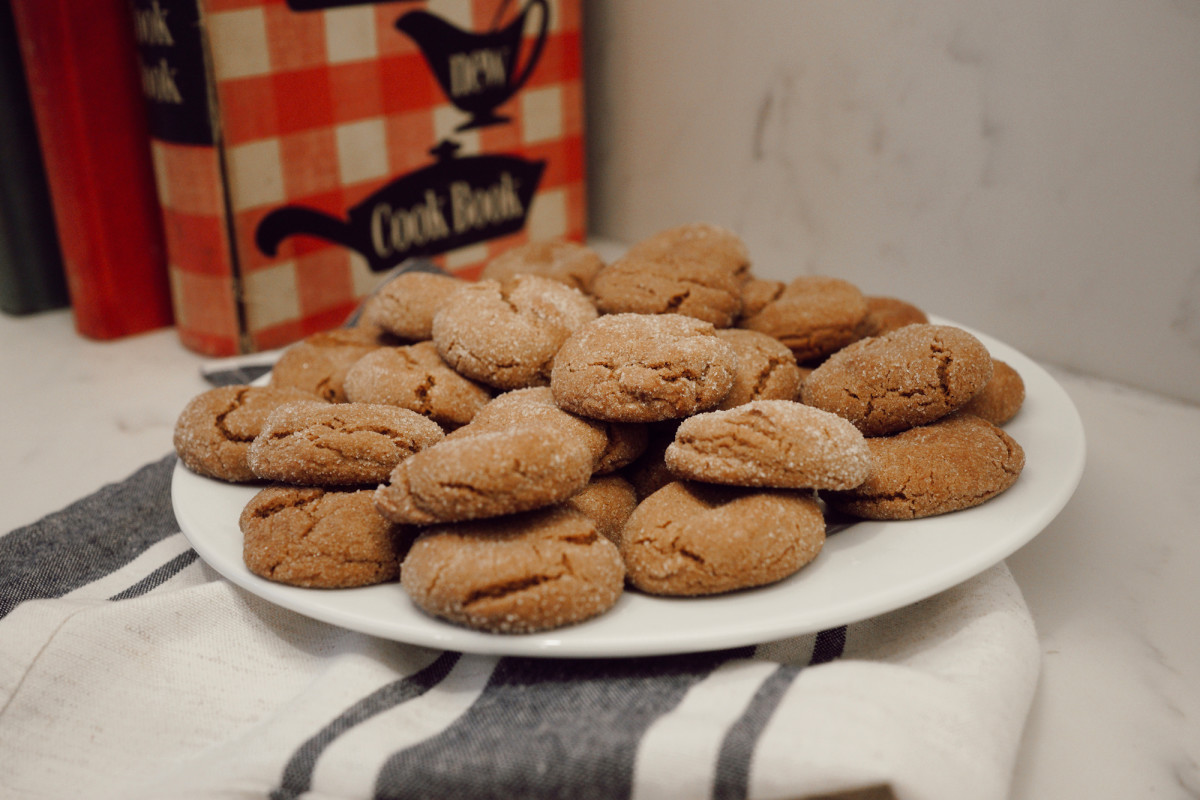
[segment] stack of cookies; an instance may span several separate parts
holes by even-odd
[[[231,482],[266,484],[240,515],[247,568],[268,580],[325,590],[395,581],[424,612],[469,628],[508,634],[541,631],[580,622],[611,609],[625,590],[672,596],[713,595],[772,583],[791,576],[820,554],[829,511],[870,519],[914,519],[979,505],[1014,484],[1025,462],[1021,447],[1000,427],[1018,411],[1025,395],[1020,376],[965,330],[931,323],[920,309],[897,298],[870,297],[837,277],[805,276],[787,284],[755,278],[744,242],[723,227],[695,223],[660,232],[606,264],[590,247],[565,241],[518,246],[488,264],[476,282],[424,271],[405,273],[387,283],[368,303],[356,326],[309,336],[283,352],[266,386],[219,387],[192,400],[178,419],[174,445],[184,465],[200,474]]]

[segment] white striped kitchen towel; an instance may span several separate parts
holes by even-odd
[[[666,657],[595,660],[500,658],[443,652],[372,638],[283,610],[227,582],[198,559],[176,526],[168,494],[175,457],[171,455],[33,525],[0,536],[0,797],[8,798],[440,798],[811,798],[1003,799],[1040,666],[1035,630],[1019,590],[1004,564],[938,596],[875,619],[805,637],[729,651]]]

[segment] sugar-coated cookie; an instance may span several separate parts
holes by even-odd
[[[773,583],[793,574],[818,556],[825,540],[825,524],[820,506],[811,492],[789,490],[755,489],[673,481],[642,501],[626,523],[620,545],[630,584],[649,594],[683,596],[709,595]]]
[[[843,492],[823,492],[822,497],[835,509],[854,516],[880,520],[910,519],[933,516],[979,505],[1011,487],[1019,477],[1025,462],[1024,450],[1002,429],[974,415],[960,412],[930,424],[909,429],[893,435],[867,439],[873,465],[867,479],[856,488]]]
[[[751,263],[747,247],[742,239],[733,231],[720,225],[706,222],[691,222],[665,229],[635,243],[627,250],[627,254],[639,259],[652,260],[667,256],[681,257],[717,267],[731,274],[741,282],[749,278]]]
[[[646,432],[641,424],[610,422],[581,416],[564,410],[556,402],[550,387],[531,387],[506,392],[495,397],[479,411],[470,429],[461,435],[470,435],[483,429],[502,430],[524,425],[532,425],[540,427],[552,426],[560,428],[570,437],[586,442],[596,455],[593,471],[600,474],[609,473],[626,466],[640,455],[646,444]]]
[[[211,389],[192,398],[177,419],[173,435],[175,451],[185,466],[199,474],[231,482],[250,482],[259,480],[247,464],[250,444],[261,430],[269,414],[281,405],[302,401],[325,402],[315,394],[288,387],[234,385]]]
[[[897,298],[886,296],[866,296],[868,311],[863,323],[862,336],[877,336],[909,324],[928,324],[929,320],[924,311],[910,302]]]
[[[581,243],[564,240],[531,241],[512,248],[489,260],[480,272],[480,279],[503,280],[522,274],[535,274],[554,279],[585,292],[589,291],[593,278],[604,266],[604,262],[596,251]]]
[[[757,313],[741,318],[740,327],[761,332],[780,340],[793,351],[798,363],[818,361],[861,337],[861,325],[867,314],[867,302],[861,291],[854,285],[844,280],[826,276],[802,276],[792,281],[772,300],[765,303]]]
[[[667,466],[677,477],[690,480],[744,486],[784,488],[847,489],[859,485],[867,476],[871,463],[866,440],[854,426],[837,415],[789,400],[758,400],[730,409],[698,414],[682,421],[664,456]]]
[[[648,422],[679,418],[717,406],[733,386],[735,359],[731,347],[716,336],[716,329],[709,323],[682,315],[613,314],[602,316],[579,329],[565,342],[556,357],[550,383],[555,401],[564,409],[583,416],[610,421]]]
[[[308,486],[337,486],[374,484],[385,480],[399,462],[445,438],[443,430],[431,420],[411,410],[388,405],[357,403],[324,404],[312,403],[294,403],[280,407],[270,414],[260,433],[249,447],[248,462],[254,474],[263,479]]]
[[[431,341],[424,341],[409,345],[381,348],[362,357],[348,370],[344,383],[345,395],[350,402],[387,404],[410,409],[427,417],[446,428],[455,428],[466,424],[492,397],[488,388],[461,375],[446,364]]]
[[[734,382],[730,391],[717,407],[721,409],[731,408],[754,400],[777,399],[794,400],[798,395],[802,381],[803,373],[790,349],[778,340],[757,331],[737,328],[717,330],[717,335],[731,347],[735,356]]]
[[[704,320],[719,328],[731,326],[741,313],[741,278],[725,266],[673,253],[650,256],[628,253],[605,266],[594,278],[590,292],[599,310],[604,313],[678,314]]]
[[[742,284],[742,319],[753,317],[781,295],[786,287],[785,283],[781,281],[751,277]]]
[[[270,385],[278,387],[292,387],[316,394],[330,402],[345,402],[344,381],[349,368],[361,357],[383,345],[371,330],[355,328],[338,328],[308,336],[284,349],[271,372]]]
[[[961,410],[983,418],[996,425],[1003,425],[1012,419],[1022,407],[1025,397],[1025,389],[1024,382],[1017,370],[1006,362],[993,358],[993,370],[991,378],[981,391],[974,396]]]
[[[593,447],[556,427],[521,426],[503,430],[468,431],[473,422],[437,444],[399,463],[376,493],[376,502],[381,514],[396,522],[421,525],[486,518],[536,509],[563,502],[584,487],[592,476],[596,455]]]
[[[243,555],[246,566],[253,573],[268,580],[291,585],[316,588],[346,588],[364,586],[397,580],[402,552],[412,534],[408,529],[385,520],[375,510],[372,491],[368,490],[330,490],[314,487],[273,486],[264,489],[252,498],[240,515],[239,524],[243,537]]]
[[[621,532],[625,524],[637,505],[638,499],[636,491],[630,482],[618,474],[595,475],[585,487],[565,501],[566,505],[585,514],[595,523],[599,532],[614,543],[619,543]]]
[[[413,342],[429,340],[432,336],[432,321],[436,313],[455,291],[468,284],[466,280],[447,274],[416,270],[401,273],[384,284],[368,302],[366,309],[368,318],[371,323],[406,341]]]
[[[595,523],[580,511],[561,507],[492,519],[431,527],[422,532],[406,555],[401,568],[401,583],[415,605],[429,614],[472,629],[509,634],[531,633],[578,623],[611,609],[624,591],[624,568],[616,545],[598,533]]]
[[[964,406],[986,385],[992,374],[992,358],[984,345],[970,333],[954,326],[914,324],[853,343],[830,357],[805,379],[801,393],[803,403],[835,413],[849,420],[867,436],[885,435],[934,421]]]
[[[547,385],[558,348],[574,331],[597,317],[596,307],[585,294],[556,280],[536,275],[523,274],[504,281],[487,280],[468,285],[456,292],[434,317],[432,337],[440,355],[456,370],[469,378],[501,390]]]

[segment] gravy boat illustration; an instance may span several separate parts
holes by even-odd
[[[414,40],[446,96],[458,108],[472,116],[469,120],[458,126],[459,131],[507,122],[509,118],[497,114],[495,109],[511,98],[528,79],[542,51],[549,26],[549,10],[546,0],[532,0],[504,27],[482,32],[466,31],[427,11],[419,10],[406,13],[396,21],[394,26]],[[527,62],[518,70],[517,63],[528,17],[536,6],[540,16],[540,22]]]

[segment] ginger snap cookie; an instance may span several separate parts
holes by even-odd
[[[847,489],[860,484],[867,476],[871,464],[866,439],[851,423],[834,414],[789,400],[758,400],[730,409],[699,414],[682,421],[672,443],[666,448],[664,459],[672,473],[681,479],[733,485],[782,488]]]
[[[271,386],[297,388],[318,395],[328,401],[338,403],[345,402],[344,381],[349,368],[362,356],[382,346],[376,335],[367,329],[351,328],[338,328],[308,336],[284,349],[272,370],[269,381]]]
[[[741,313],[741,278],[722,264],[674,253],[666,253],[650,256],[634,252],[625,254],[602,269],[593,280],[590,292],[599,310],[604,313],[678,314],[704,320],[719,328],[731,326]]]
[[[822,496],[832,508],[853,516],[879,520],[913,519],[938,515],[979,505],[1008,489],[1015,483],[1024,467],[1024,450],[1007,432],[985,420],[968,413],[959,412],[930,424],[912,428],[896,434],[867,439],[872,465],[868,478],[854,489],[836,492],[822,492]]]
[[[755,315],[781,295],[786,287],[785,283],[781,281],[751,277],[742,284],[742,319],[749,318]],[[741,320],[738,325],[741,327]]]
[[[375,509],[372,490],[330,490],[314,487],[273,486],[265,488],[251,499],[240,515],[239,525],[243,535],[243,558],[248,569],[256,575],[275,582],[310,588],[350,588],[393,581],[398,578],[400,560],[412,532],[381,517]]]
[[[502,390],[548,384],[556,352],[564,341],[576,330],[597,317],[597,311],[591,300],[581,292],[553,279],[525,274],[503,281],[481,281],[460,289],[433,318],[432,338],[440,354],[450,366],[468,378]]]
[[[388,405],[357,403],[324,404],[296,403],[280,407],[270,414],[260,433],[249,446],[248,462],[254,474],[263,479],[304,486],[339,486],[378,483],[386,479],[396,465],[413,454],[442,440],[445,434],[433,421],[411,410]]]
[[[586,417],[617,422],[649,422],[679,418],[717,406],[732,388],[736,363],[731,347],[716,336],[716,329],[709,323],[682,315],[613,314],[599,317],[569,337],[556,356],[550,384],[555,401],[564,409]]]
[[[250,482],[259,480],[247,464],[250,444],[259,433],[270,413],[280,406],[288,403],[308,401],[324,403],[317,395],[296,388],[242,385],[231,385],[208,390],[194,397],[185,407],[177,419],[173,434],[174,449],[185,466],[199,474],[231,482]]]
[[[559,427],[567,436],[584,441],[595,454],[594,473],[609,473],[626,466],[640,455],[646,444],[646,433],[642,425],[610,422],[580,416],[564,410],[557,404],[549,387],[531,387],[506,392],[495,397],[480,410],[469,429],[458,435],[470,435],[486,429],[503,430],[520,426]]]
[[[588,292],[595,276],[604,266],[604,262],[596,251],[580,243],[565,240],[532,241],[512,248],[489,260],[480,272],[480,279],[501,280],[508,279],[520,274],[534,274],[560,281],[580,291]]]
[[[709,595],[773,583],[790,576],[817,557],[825,541],[825,524],[821,509],[812,492],[747,488],[673,481],[642,501],[623,528],[620,547],[630,584],[645,592],[657,595],[686,596]]]
[[[348,370],[344,383],[345,395],[350,402],[386,404],[410,409],[427,417],[445,428],[456,428],[466,424],[492,397],[488,388],[462,376],[446,364],[431,341],[424,341],[409,345],[381,348],[362,357]]]
[[[643,260],[654,260],[664,257],[678,257],[717,267],[731,274],[741,283],[749,277],[751,263],[748,250],[743,240],[733,231],[723,226],[706,222],[691,222],[665,229],[635,243],[627,250],[627,254]]]
[[[974,396],[961,410],[981,417],[996,425],[1003,425],[1012,419],[1024,404],[1025,394],[1024,382],[1017,370],[1002,360],[993,358],[993,370],[991,378],[981,391]]]
[[[472,629],[509,634],[531,633],[578,623],[607,611],[617,602],[624,588],[624,568],[616,545],[598,533],[594,522],[582,513],[563,506],[511,516],[428,528],[419,535],[401,565],[401,584],[415,605],[429,614]]]
[[[776,298],[765,303],[757,313],[742,318],[738,326],[764,333],[781,341],[792,350],[798,363],[818,361],[861,337],[861,326],[868,310],[866,299],[858,287],[844,280],[826,276],[802,276],[787,284]]]
[[[866,296],[868,311],[863,323],[862,336],[877,336],[910,324],[928,324],[929,320],[925,312],[913,304],[901,299],[887,296]]]
[[[375,325],[410,343],[432,339],[432,322],[435,314],[454,292],[470,283],[452,275],[419,270],[413,270],[401,273],[384,284],[368,302],[370,321]]]
[[[376,492],[376,505],[383,516],[401,523],[421,525],[486,518],[532,510],[562,502],[583,488],[592,476],[596,455],[594,447],[556,427],[519,426],[509,429],[473,431],[470,423],[440,442],[400,462]]]
[[[595,523],[599,532],[614,543],[619,543],[621,532],[625,524],[638,504],[638,499],[636,491],[630,482],[618,474],[594,475],[584,488],[569,498],[564,504],[585,514]]]
[[[717,336],[728,344],[734,352],[736,359],[733,387],[717,408],[722,409],[731,408],[754,400],[765,399],[796,399],[804,376],[790,349],[776,339],[760,332],[737,328],[717,330]]]
[[[918,324],[903,327],[877,337],[860,340],[832,355],[805,379],[800,396],[804,403],[839,415],[850,421],[867,436],[885,435],[932,422],[964,406],[986,385],[992,374],[992,358],[984,345],[973,335],[955,326]]]

